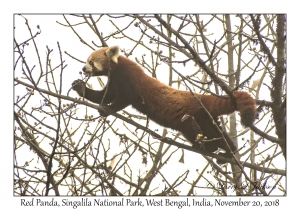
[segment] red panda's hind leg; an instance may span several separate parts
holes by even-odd
[[[253,124],[255,120],[255,116],[256,116],[255,112],[252,111],[254,110],[246,110],[242,113],[241,114],[241,124],[246,127],[248,127],[252,125],[253,125]]]
[[[256,117],[256,103],[255,99],[253,99],[249,93],[242,91],[235,91],[234,94],[236,101],[237,108],[240,113],[241,119],[241,124],[246,127],[247,127],[251,126],[254,122]]]

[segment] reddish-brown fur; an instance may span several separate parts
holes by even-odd
[[[106,47],[96,51],[101,58],[102,71],[93,70],[93,76],[98,75],[106,75],[110,64],[110,81],[107,93],[104,102],[115,112],[120,110],[129,105],[148,116],[152,120],[161,125],[167,127],[180,131],[195,147],[199,148],[195,141],[197,135],[192,127],[190,120],[181,121],[182,117],[186,114],[193,116],[200,127],[204,135],[209,139],[221,137],[216,127],[211,121],[210,117],[202,107],[197,99],[188,91],[184,91],[172,88],[145,74],[141,67],[134,62],[123,56],[118,56],[118,64],[109,60],[109,58],[103,58]],[[196,93],[195,94],[200,100],[216,121],[218,116],[231,113],[235,111],[235,106],[241,115],[241,121],[244,126],[250,126],[253,122],[255,118],[256,108],[255,100],[246,92],[236,91],[234,93],[236,104],[234,104],[229,97],[218,97],[210,95],[203,95]],[[92,90],[84,86],[85,88],[85,98],[95,103],[100,103],[106,88],[100,91]],[[204,147],[207,152],[212,152],[218,149],[218,147],[228,151],[223,139],[205,143]],[[77,91],[81,96],[83,95],[79,90],[83,84],[77,81],[73,83],[73,89]],[[235,146],[228,138],[227,140],[232,150],[236,150]],[[228,153],[223,156],[230,157]]]

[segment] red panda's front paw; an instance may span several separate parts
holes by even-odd
[[[72,89],[78,93],[81,97],[83,97],[85,93],[85,82],[81,80],[77,79],[79,80],[75,80],[72,84]]]

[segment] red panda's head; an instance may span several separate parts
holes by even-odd
[[[92,76],[96,76],[107,75],[107,73],[110,67],[110,62],[118,63],[119,51],[119,47],[117,46],[113,46],[111,47],[106,47],[96,50],[89,56],[85,65],[82,69],[85,74]]]

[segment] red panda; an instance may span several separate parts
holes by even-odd
[[[103,102],[112,110],[116,112],[130,105],[140,112],[146,115],[155,122],[163,126],[179,131],[192,143],[194,148],[200,148],[200,144],[196,143],[197,134],[193,128],[189,120],[181,121],[182,117],[187,114],[193,116],[207,140],[217,138],[217,140],[205,142],[201,147],[208,152],[215,152],[219,147],[227,151],[221,156],[232,157],[224,141],[207,113],[196,98],[192,96],[190,92],[181,90],[175,89],[162,83],[156,79],[146,75],[140,66],[135,62],[123,56],[119,56],[119,46],[105,47],[93,52],[88,58],[83,70],[84,73],[93,76],[107,75],[110,70],[110,81],[108,85],[108,89]],[[235,103],[228,97],[219,97],[211,95],[202,95],[195,92],[195,96],[199,99],[209,112],[216,122],[218,120],[218,116],[231,113],[237,110],[240,112],[242,125],[247,126],[252,125],[255,119],[256,111],[256,101],[246,92],[236,90],[233,94],[235,98]],[[75,80],[72,84],[72,88],[81,96],[92,102],[100,104],[107,87],[100,91],[87,88],[82,80]],[[236,151],[236,147],[228,137],[227,141],[232,151]]]

